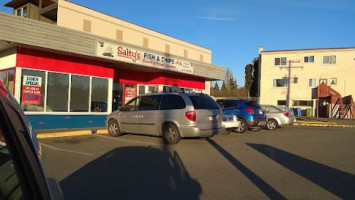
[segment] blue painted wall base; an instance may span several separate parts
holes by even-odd
[[[26,115],[30,122],[34,130],[49,129],[67,129],[75,128],[79,129],[84,128],[96,128],[100,127],[104,128],[107,115]]]

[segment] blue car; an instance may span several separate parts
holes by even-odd
[[[240,121],[240,125],[239,128],[235,129],[236,132],[241,133],[246,132],[249,128],[249,130],[258,131],[262,129],[266,124],[267,122],[267,117],[264,111],[257,102],[250,100],[228,99],[220,99],[222,100],[217,100],[217,102],[222,109],[223,111],[223,115],[233,115],[237,116],[239,121]]]

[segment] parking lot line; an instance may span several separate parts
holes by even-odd
[[[149,145],[161,146],[164,144],[153,143],[149,142],[145,142],[132,140],[121,139],[119,138],[111,137],[103,135],[95,135],[95,136],[104,138],[109,139],[113,139],[115,140],[128,142],[137,143]]]
[[[95,154],[92,154],[80,152],[68,150],[55,147],[52,146],[47,144],[41,143],[40,144],[40,145],[51,149],[54,150],[67,152],[72,153],[83,155],[88,156],[92,156]]]

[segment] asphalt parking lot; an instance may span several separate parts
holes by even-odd
[[[242,134],[220,135],[215,136],[210,139],[183,139],[176,145],[163,145],[162,138],[137,135],[125,135],[115,138],[105,135],[92,135],[44,139],[40,140],[44,153],[53,173],[62,187],[66,199],[355,199],[355,129],[320,127],[288,127],[272,131],[249,132]]]

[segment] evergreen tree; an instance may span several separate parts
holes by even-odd
[[[258,95],[259,81],[259,58],[257,57],[258,58],[254,58],[252,66],[252,84],[250,88],[250,95],[254,97],[258,97],[259,93]]]
[[[254,67],[250,64],[248,64],[247,66],[246,64],[245,71],[245,83],[244,88],[248,90],[249,92],[252,84],[252,67]]]
[[[225,81],[223,81],[221,88],[221,96],[227,96],[227,87]]]

